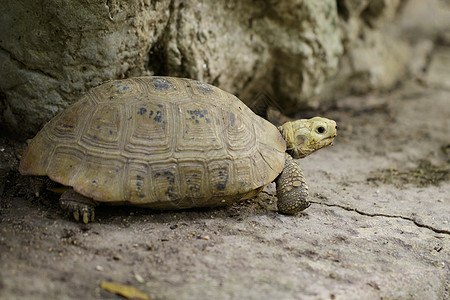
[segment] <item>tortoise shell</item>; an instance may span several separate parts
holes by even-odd
[[[20,170],[21,174],[47,176],[54,181],[73,188],[76,192],[100,202],[117,202],[163,209],[172,209],[222,205],[235,201],[273,181],[281,172],[284,166],[286,145],[278,129],[273,125],[255,114],[235,96],[215,87],[195,80],[166,77],[142,77],[125,80],[110,81],[91,90],[78,101],[53,118],[31,141],[21,161]]]

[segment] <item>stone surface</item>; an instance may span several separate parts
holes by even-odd
[[[420,39],[441,39],[450,31],[450,5],[449,1],[433,0],[424,1],[418,0],[407,0],[401,8],[399,15],[395,23],[399,29],[399,34],[411,40],[416,41]]]
[[[429,69],[426,75],[425,79],[426,83],[433,87],[437,87],[444,88],[450,91],[450,80],[447,78],[450,78],[450,47],[439,47],[436,51],[432,58],[428,68]]]
[[[339,70],[336,75],[327,82],[322,92],[318,97],[320,102],[334,103],[336,99],[349,94],[362,94],[377,89],[383,89],[392,88],[405,73],[407,64],[411,58],[411,51],[404,40],[393,35],[391,23],[396,20],[396,13],[401,1],[395,0],[380,0],[375,1],[361,0],[357,1],[349,0],[342,0],[337,2],[341,21],[340,24],[343,35],[342,39],[345,50],[345,54],[340,61]]]
[[[337,99],[351,93],[363,93],[378,89],[389,90],[407,75],[419,76],[432,47],[432,40],[448,41],[448,4],[442,1],[432,0],[428,6],[417,0],[360,0],[318,1],[290,0],[257,2],[227,1],[184,1],[116,0],[87,5],[85,1],[50,0],[43,5],[31,0],[4,0],[0,4],[0,48],[0,127],[25,137],[31,137],[43,124],[89,89],[107,80],[142,75],[166,75],[195,78],[216,85],[238,96],[249,105],[258,106],[262,95],[264,105],[278,106],[286,114],[292,109],[311,108],[334,104]]]
[[[356,1],[350,0],[337,1],[343,36],[342,40],[345,50],[345,54],[340,61],[339,70],[336,75],[327,82],[317,100],[324,105],[334,105],[336,100],[350,94],[363,94],[373,90],[386,91],[401,83],[407,77],[411,76],[423,81],[423,70],[427,64],[427,60],[433,49],[433,41],[444,44],[448,44],[448,33],[450,29],[450,2],[434,0],[427,1],[413,0],[404,1],[392,0],[379,0],[375,1],[363,0]]]
[[[0,122],[5,126],[28,137],[59,111],[74,101],[89,88],[109,79],[145,73],[150,47],[161,33],[169,16],[168,9],[169,1],[159,1],[155,3],[148,1],[109,1],[86,5],[85,1],[52,0],[44,3],[26,0],[8,0],[0,2],[0,65],[0,89],[2,100]]]
[[[0,74],[3,79],[0,85],[0,121],[2,126],[28,137],[37,131],[48,119],[74,101],[88,89],[106,80],[148,74],[180,76],[198,79],[211,83],[239,96],[248,104],[255,104],[260,93],[265,93],[286,112],[292,108],[318,107],[319,102],[335,97],[334,90],[363,92],[378,88],[391,88],[405,72],[405,65],[411,56],[405,43],[386,34],[385,25],[395,20],[400,0],[320,1],[288,0],[259,3],[236,1],[137,1],[108,1],[87,6],[80,0],[71,1],[55,0],[47,1],[45,6],[30,0],[0,2],[0,25],[7,30],[0,30]]]

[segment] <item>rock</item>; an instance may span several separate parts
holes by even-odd
[[[72,1],[54,0],[46,2],[45,6],[30,0],[18,1],[3,1],[0,5],[1,28],[9,28],[0,32],[0,57],[2,82],[0,90],[4,95],[4,105],[0,106],[3,123],[11,130],[19,131],[26,136],[32,135],[49,119],[76,99],[88,89],[106,80],[132,76],[151,74],[181,76],[204,80],[242,97],[247,103],[251,103],[254,92],[263,89],[277,94],[277,100],[297,105],[306,105],[309,97],[318,93],[321,86],[336,67],[342,51],[335,2],[330,0],[315,3],[303,1],[270,1],[261,6],[234,1],[224,3],[172,1],[110,1],[87,6],[80,0]]]
[[[426,1],[416,0],[410,0],[405,2],[405,4],[401,9],[395,25],[398,26],[398,29],[402,36],[406,37],[410,40],[416,41],[420,39],[444,39],[449,34],[450,28],[450,4],[448,1],[430,0]]]
[[[320,102],[333,102],[337,99],[349,94],[361,94],[378,89],[387,89],[393,87],[402,77],[406,71],[406,65],[411,57],[412,52],[404,41],[395,37],[390,33],[391,29],[388,25],[394,21],[400,1],[396,0],[380,0],[372,1],[362,0],[358,1],[348,0],[338,1],[338,8],[341,19],[340,24],[342,28],[344,45],[346,54],[340,61],[339,72],[327,83],[319,97]]]
[[[0,2],[0,26],[6,30],[0,30],[0,74],[3,80],[0,84],[0,126],[27,137],[32,136],[48,120],[88,90],[106,80],[145,75],[167,75],[193,78],[208,82],[236,95],[251,106],[257,105],[262,93],[284,113],[290,115],[300,108],[315,108],[340,96],[355,92],[362,93],[377,89],[390,89],[409,72],[420,70],[431,47],[425,47],[416,39],[421,51],[416,51],[401,33],[415,31],[414,21],[408,21],[407,12],[414,11],[414,17],[423,21],[446,4],[435,1],[422,13],[415,8],[424,6],[420,1],[380,0],[344,0],[334,1],[274,0],[257,3],[237,1],[195,1],[167,0],[154,2],[147,0],[122,1],[117,0],[87,5],[83,0],[50,0],[43,6],[35,1],[27,0],[16,1],[8,0]],[[439,32],[441,40],[448,40],[444,29],[447,20],[427,27]],[[409,62],[417,53],[422,56],[413,60],[421,62],[409,70]],[[446,15],[441,12],[439,20],[444,20]]]
[[[450,75],[450,47],[439,47],[435,52],[431,59],[429,67],[425,77],[426,83],[432,87],[437,87],[445,89],[450,91],[450,83],[449,79]]]
[[[323,105],[335,105],[335,100],[351,94],[363,94],[375,90],[386,91],[395,87],[409,76],[424,80],[424,71],[427,67],[434,44],[433,40],[446,44],[449,39],[447,35],[450,28],[449,5],[442,1],[433,0],[428,2],[417,0],[402,1],[392,0],[362,1],[343,0],[338,2],[338,9],[341,21],[345,54],[340,61],[339,72],[330,80],[326,83],[317,101]]]
[[[82,0],[72,1],[56,0],[48,1],[44,4],[35,1],[26,0],[22,1],[0,1],[0,66],[0,75],[3,79],[0,83],[0,92],[4,94],[4,105],[0,106],[1,120],[10,130],[17,131],[26,136],[34,133],[55,114],[74,101],[89,88],[97,85],[106,80],[126,76],[145,74],[150,45],[154,43],[167,22],[169,1],[159,1],[155,4],[145,1],[111,1],[88,5]]]

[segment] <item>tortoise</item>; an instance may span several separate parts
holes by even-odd
[[[76,219],[87,223],[94,220],[94,208],[101,202],[127,204],[165,210],[220,206],[255,196],[269,183],[276,181],[277,211],[284,214],[295,214],[309,206],[308,190],[303,173],[294,159],[302,158],[323,147],[331,145],[336,134],[336,122],[318,117],[287,122],[278,128],[256,114],[235,96],[209,84],[190,79],[167,77],[149,76],[107,82],[90,90],[87,94],[49,121],[30,142],[22,157],[19,168],[22,175],[48,176],[51,180],[68,187],[59,200],[60,206]]]

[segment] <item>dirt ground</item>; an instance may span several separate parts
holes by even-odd
[[[450,85],[450,57],[445,50],[432,57],[432,63],[422,79],[406,81],[390,93],[378,93],[339,100],[334,108],[320,114],[338,121],[338,135],[333,146],[298,161],[309,182],[312,205],[299,216],[285,216],[275,212],[274,187],[270,186],[255,199],[222,208],[189,210],[176,212],[160,212],[130,207],[98,207],[96,222],[85,225],[76,223],[62,214],[56,203],[56,196],[49,192],[35,198],[29,180],[17,173],[18,159],[25,145],[4,137],[0,139],[0,299],[119,299],[123,298],[101,287],[101,282],[114,282],[134,287],[152,299],[449,299],[450,265]]]

